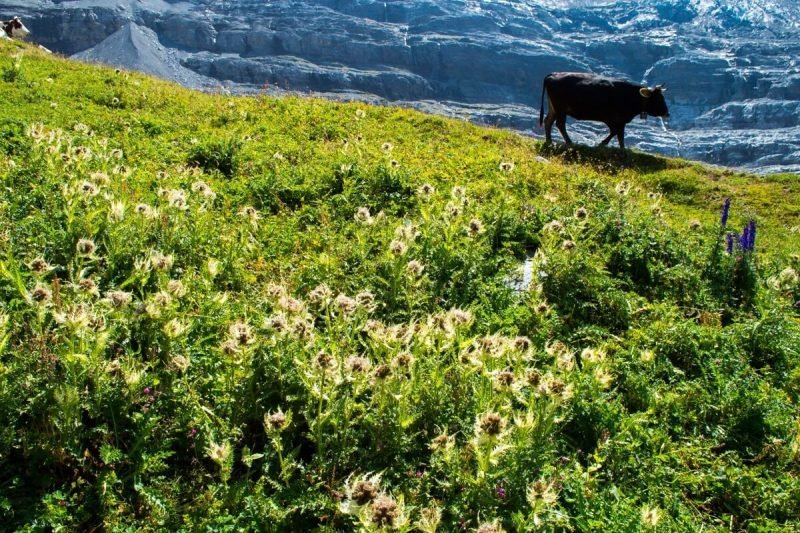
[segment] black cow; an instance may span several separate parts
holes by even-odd
[[[19,17],[15,17],[9,21],[0,22],[2,25],[3,32],[0,37],[11,38],[21,38],[28,35],[29,31],[21,21]]]
[[[544,78],[540,114],[540,126],[544,123],[545,129],[546,143],[551,143],[552,124],[555,123],[567,144],[573,143],[566,132],[566,120],[567,114],[579,120],[601,121],[610,128],[610,133],[600,144],[606,146],[615,134],[621,148],[624,148],[624,126],[639,114],[644,118],[648,115],[667,118],[669,114],[663,94],[666,90],[660,85],[652,89],[626,81],[607,78],[587,73],[558,72],[549,74]],[[548,114],[544,118],[544,101],[545,91],[548,97]]]

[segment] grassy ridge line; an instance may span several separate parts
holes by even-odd
[[[68,62],[13,42],[0,45],[0,520],[25,532],[45,529],[323,531],[453,531],[795,531],[800,520],[800,394],[799,259],[787,257],[797,246],[796,182],[789,176],[759,178],[636,153],[625,163],[615,150],[546,151],[539,143],[513,134],[404,110],[302,98],[236,98],[192,92],[142,75]],[[737,230],[752,216],[758,217],[757,258],[744,246],[727,253],[718,210],[725,196],[734,197],[729,228]],[[503,281],[527,248],[536,248],[534,288],[515,295]]]
[[[693,217],[711,223],[723,198],[732,196],[742,216],[758,217],[771,252],[790,251],[800,234],[800,182],[795,175],[756,176],[715,169],[687,161],[635,154],[630,165],[621,165],[614,150],[579,150],[561,157],[552,157],[553,164],[543,165],[534,158],[543,152],[540,144],[513,134],[395,108],[372,108],[364,121],[355,120],[355,109],[367,107],[360,104],[341,104],[312,99],[235,98],[200,93],[136,73],[115,74],[113,69],[99,68],[50,56],[38,50],[15,43],[1,43],[8,62],[12,53],[24,53],[23,70],[37,87],[34,91],[17,85],[5,93],[0,109],[5,117],[23,117],[30,122],[44,122],[56,127],[69,127],[80,121],[107,135],[112,133],[125,151],[138,154],[137,167],[153,173],[167,164],[183,161],[194,139],[220,136],[226,138],[257,137],[241,153],[246,162],[241,174],[256,171],[274,152],[282,152],[304,165],[311,176],[331,171],[324,163],[342,153],[341,141],[355,137],[357,131],[369,131],[369,137],[358,149],[379,160],[380,146],[386,142],[394,144],[393,156],[421,182],[447,178],[477,183],[481,195],[503,194],[493,179],[500,161],[514,161],[520,175],[530,176],[557,195],[576,172],[609,182],[626,179],[649,190],[662,190],[665,194],[665,213],[680,222]],[[62,103],[62,108],[51,109],[51,102]],[[308,138],[319,142],[298,144]],[[114,98],[121,99],[118,105],[110,105]]]

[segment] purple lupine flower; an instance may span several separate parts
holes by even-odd
[[[751,219],[748,224],[747,229],[748,227],[748,245],[746,251],[753,252],[755,247],[756,229],[756,225],[755,220]]]
[[[742,232],[741,236],[739,238],[739,247],[743,250],[747,250],[749,239],[749,226],[745,225]]]
[[[733,232],[727,232],[726,237],[726,252],[730,255],[732,254],[734,249],[735,235]]]
[[[151,391],[152,390],[148,387],[146,387],[143,389],[143,393],[146,395],[150,395]]]
[[[721,224],[722,228],[725,228],[728,220],[731,203],[731,198],[727,197],[724,202],[721,214]]]

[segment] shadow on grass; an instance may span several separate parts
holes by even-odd
[[[640,172],[654,172],[668,168],[670,162],[666,158],[635,151],[603,146],[599,147],[594,147],[579,145],[567,145],[559,143],[547,145],[543,143],[539,149],[540,156],[549,157],[557,157],[565,163],[590,165],[597,170],[610,174],[615,174],[625,170],[634,170]]]

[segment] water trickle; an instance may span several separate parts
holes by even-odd
[[[676,141],[677,145],[676,149],[678,157],[681,157],[682,147],[682,142],[679,136],[672,131],[667,129],[665,122],[663,117],[659,117],[661,125],[663,131],[668,134]]]

